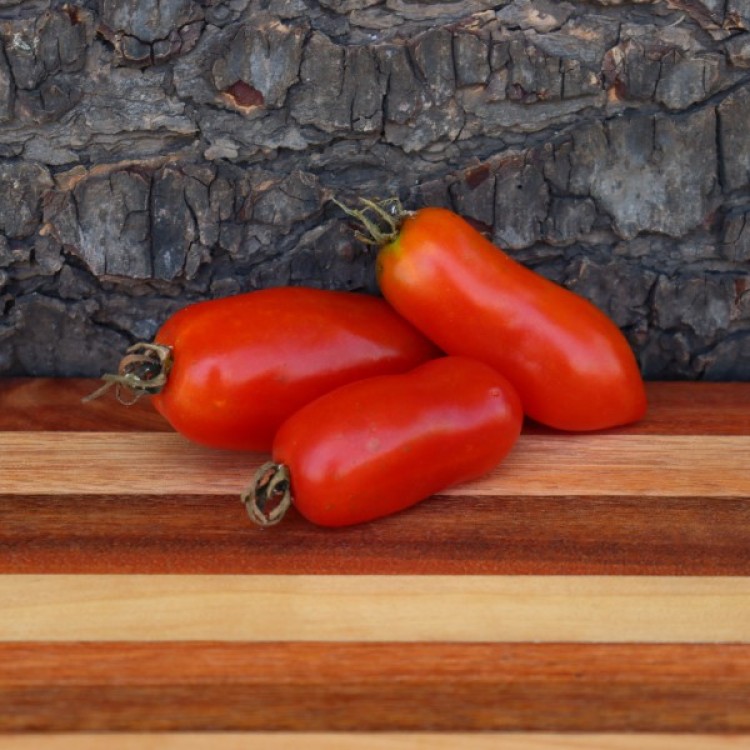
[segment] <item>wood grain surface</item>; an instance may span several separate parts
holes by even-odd
[[[470,733],[442,732],[374,733],[352,732],[259,732],[247,733],[227,731],[223,732],[137,733],[123,732],[119,733],[53,734],[30,733],[0,736],[0,749],[7,750],[97,750],[105,746],[109,750],[228,750],[375,750],[513,750],[676,750],[747,750],[750,746],[750,737],[732,734],[638,733],[619,734],[607,733],[566,733],[492,732]]]
[[[744,645],[668,645],[652,644],[598,645],[466,643],[406,644],[263,643],[259,644],[194,643],[145,644],[123,642],[4,644],[0,650],[0,691],[7,730],[105,730],[245,730],[362,731],[430,729],[434,731],[499,730],[575,731],[600,730],[681,731],[701,724],[703,732],[749,731],[750,649]]]
[[[214,638],[224,642],[495,642],[705,642],[750,643],[750,578],[699,578],[578,576],[434,576],[268,575],[234,576],[198,575],[64,576],[11,575],[0,577],[0,599],[5,617],[0,625],[0,641],[61,640],[156,642],[173,640],[196,641]]]
[[[750,736],[750,384],[649,383],[650,412],[639,425],[587,435],[565,435],[529,423],[508,461],[484,478],[446,492],[396,516],[352,529],[328,530],[311,526],[293,511],[278,528],[252,528],[237,497],[263,455],[218,452],[194,446],[173,433],[145,399],[127,409],[109,397],[84,405],[79,400],[97,385],[93,380],[0,380],[0,732],[0,747],[150,747],[157,737],[164,747],[325,747],[386,748],[419,747],[581,748],[746,747]]]

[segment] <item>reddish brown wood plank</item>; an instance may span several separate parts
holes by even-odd
[[[649,412],[643,421],[629,429],[646,434],[750,435],[750,383],[665,382],[646,383],[649,402]]]
[[[648,408],[647,414],[640,422],[604,432],[630,434],[675,435],[750,435],[750,383],[664,382],[647,382]],[[550,429],[527,421],[525,432],[552,433]]]
[[[193,644],[66,644],[0,644],[0,729],[16,731],[121,730],[431,730],[670,731],[737,732],[750,730],[750,646],[670,645],[448,644]]]
[[[265,531],[252,526],[236,496],[0,496],[0,573],[278,573],[351,574],[722,575],[750,576],[750,497],[724,498],[711,501],[696,497],[659,498],[621,497],[438,497],[375,524],[332,530],[312,526],[292,510],[282,525]]]
[[[135,405],[128,407],[118,404],[111,393],[84,405],[80,399],[97,388],[101,381],[94,379],[45,379],[15,378],[0,380],[0,431],[17,430],[84,430],[88,431],[169,430],[169,426],[154,410],[146,397]],[[618,430],[635,434],[706,434],[723,435],[750,434],[750,383],[651,382],[647,384],[650,411],[641,423]],[[540,426],[528,425],[527,431],[545,431]]]
[[[94,391],[102,382],[96,379],[10,378],[0,380],[0,431],[32,431],[39,430],[62,431],[121,431],[144,430],[167,431],[171,429],[165,420],[152,407],[148,398],[142,398],[134,405],[127,407],[119,404],[111,393],[83,405],[81,399]]]
[[[137,750],[285,750],[414,750],[547,750],[676,750],[750,750],[750,735],[664,732],[637,733],[503,732],[356,732],[293,732],[254,731],[250,732],[143,732],[32,733],[5,735],[0,740],[2,750]]]

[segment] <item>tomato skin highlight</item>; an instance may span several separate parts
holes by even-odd
[[[376,375],[402,372],[440,354],[439,350],[383,300],[370,295],[299,287],[278,287],[197,303],[183,308],[166,321],[155,337],[155,342],[172,347],[173,362],[164,388],[151,398],[154,406],[178,432],[195,442],[217,448],[262,451],[269,450],[278,425],[304,404],[345,383]]]
[[[507,380],[488,365],[463,357],[442,357],[430,361],[405,374],[376,377],[343,386],[306,405],[282,424],[274,440],[273,459],[289,469],[293,504],[306,519],[319,525],[334,527],[362,523],[400,511],[452,485],[477,478],[497,465],[513,447],[520,433],[523,417],[519,397]]]
[[[601,311],[584,298],[548,280],[509,257],[455,213],[443,208],[423,208],[405,219],[395,240],[380,249],[377,259],[378,282],[385,299],[448,354],[471,356],[490,364],[507,377],[519,393],[526,415],[539,422],[561,430],[578,431],[602,429],[637,421],[645,414],[647,404],[644,384],[633,352],[619,328]]]

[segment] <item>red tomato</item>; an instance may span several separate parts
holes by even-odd
[[[421,365],[408,373],[370,378],[341,387],[306,405],[283,423],[273,441],[273,463],[264,465],[244,499],[252,518],[263,526],[279,521],[285,506],[269,508],[266,500],[286,490],[289,483],[292,501],[303,517],[322,526],[344,526],[372,520],[402,510],[452,485],[479,477],[497,465],[511,449],[519,436],[523,417],[519,398],[507,380],[492,368],[480,362],[462,357],[442,357]]]
[[[619,328],[589,301],[527,269],[501,251],[455,213],[441,208],[426,208],[406,217],[398,230],[382,245],[377,258],[377,275],[383,295],[403,315],[447,353],[474,357],[491,365],[507,377],[519,392],[526,414],[541,423],[564,430],[596,430],[640,420],[646,409],[645,389],[634,354]]]
[[[121,365],[121,377],[129,388],[153,393],[153,404],[178,432],[196,442],[222,449],[269,450],[278,425],[304,404],[341,385],[370,376],[406,371],[439,354],[437,349],[379,298],[355,293],[286,287],[263,290],[199,303],[185,307],[167,320],[144,355],[137,355],[134,363],[126,357]]]

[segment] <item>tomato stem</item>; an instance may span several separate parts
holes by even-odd
[[[380,201],[363,198],[358,199],[364,205],[364,209],[357,209],[347,206],[334,198],[331,200],[348,215],[357,220],[362,226],[365,231],[357,231],[354,237],[366,244],[381,247],[395,240],[400,230],[403,219],[411,214],[403,208],[399,199],[394,197]],[[367,212],[375,213],[376,220],[371,219]],[[385,225],[385,227],[379,226],[378,221]]]
[[[280,522],[292,503],[290,473],[286,465],[273,462],[266,462],[258,469],[250,485],[241,497],[248,513],[253,522],[262,527],[272,526]]]
[[[161,344],[139,342],[128,348],[125,355],[120,362],[117,374],[106,373],[101,377],[105,384],[81,400],[86,403],[99,397],[114,386],[117,400],[126,405],[133,405],[142,395],[159,393],[166,384],[168,374],[173,362],[172,348]],[[123,388],[131,393],[127,397],[123,395]]]

